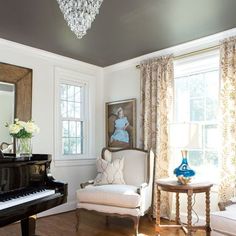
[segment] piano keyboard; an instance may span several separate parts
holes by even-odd
[[[21,204],[25,203],[38,199],[55,194],[55,190],[52,190],[44,189],[36,192],[23,194],[21,195],[23,196],[15,195],[17,196],[13,196],[9,199],[4,200],[0,199],[0,210],[1,210],[15,206]]]

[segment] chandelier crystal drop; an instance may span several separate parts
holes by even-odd
[[[96,15],[99,13],[99,9],[103,1],[104,0],[57,0],[57,1],[59,5],[60,9],[64,16],[64,18],[67,22],[71,30],[75,33],[77,37],[81,39],[86,33],[89,28],[91,28],[91,25],[94,20]]]

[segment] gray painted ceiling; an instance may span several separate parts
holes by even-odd
[[[93,22],[92,27],[82,39],[77,39],[75,35],[71,32],[61,13],[57,4],[56,0],[0,0],[0,37],[6,39],[45,50],[62,55],[100,66],[106,66],[175,45],[205,36],[236,27],[236,0],[104,0],[100,9],[100,13]]]

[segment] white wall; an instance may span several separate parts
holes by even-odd
[[[104,92],[105,90],[104,97],[104,101],[107,102],[136,98],[137,104],[137,140],[136,139],[137,146],[140,146],[140,139],[139,141],[140,134],[140,130],[138,127],[140,127],[140,117],[139,119],[140,113],[140,82],[139,71],[133,66],[129,68],[125,68],[121,70],[106,70],[105,68],[104,77],[104,88],[105,86]]]
[[[85,63],[84,63],[57,55],[11,42],[6,40],[0,39],[0,62],[12,64],[19,66],[30,68],[33,70],[33,90],[32,113],[32,117],[36,123],[40,128],[40,133],[33,138],[33,153],[46,153],[51,154],[54,158],[54,143],[56,139],[54,136],[54,72],[56,67],[78,72],[92,77],[90,84],[95,90],[91,99],[91,103],[93,104],[91,111],[94,115],[90,121],[93,124],[94,134],[89,140],[94,144],[92,148],[89,152],[90,154],[89,158],[95,158],[100,154],[101,148],[104,146],[103,129],[104,109],[102,91],[103,91],[103,85],[102,68]],[[95,170],[94,159],[81,165],[71,166],[55,166],[55,162],[52,162],[51,167],[52,175],[58,180],[68,182],[68,201],[66,205],[59,207],[50,212],[62,211],[74,209],[76,205],[75,196],[75,191],[79,188],[79,184],[84,181],[93,178],[95,174]]]

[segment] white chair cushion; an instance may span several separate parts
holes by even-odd
[[[125,184],[125,182],[123,176],[124,159],[123,158],[119,159],[117,159],[112,162],[107,161],[101,158],[99,158],[96,163],[97,169],[98,174],[94,181],[94,185],[114,184]]]
[[[228,207],[227,207],[225,211],[213,212],[211,214],[211,228],[217,232],[228,235],[236,235],[236,205],[232,205]]]
[[[121,185],[109,184],[111,185],[106,185],[96,186],[92,185],[88,186],[84,189],[81,189],[77,191],[77,198],[80,203],[91,203],[96,204],[113,206],[127,208],[135,208],[140,206],[140,202],[141,200],[140,196],[137,192],[137,188],[136,186],[126,185]]]

